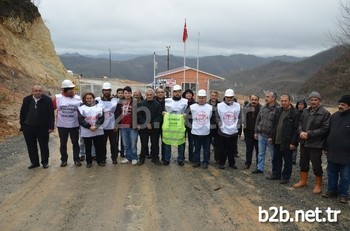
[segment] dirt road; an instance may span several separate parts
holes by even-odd
[[[193,169],[187,161],[184,167],[178,166],[174,159],[170,166],[157,166],[147,160],[144,166],[113,165],[109,157],[106,167],[100,167],[94,164],[93,168],[75,167],[71,160],[66,168],[59,167],[58,134],[53,134],[50,141],[51,155],[49,169],[39,168],[28,170],[29,161],[22,136],[15,137],[0,144],[0,231],[17,230],[151,230],[198,230],[202,231],[223,230],[321,230],[350,230],[350,205],[340,205],[335,198],[326,200],[320,196],[311,194],[312,184],[307,188],[295,190],[291,187],[292,183],[282,187],[278,182],[265,180],[264,174],[253,175],[250,170],[243,170],[244,162],[244,144],[241,140],[239,144],[241,158],[237,159],[240,169],[236,170],[231,169],[219,170],[213,162],[207,170],[201,169]],[[280,206],[292,213],[297,209],[313,210],[317,207],[323,209],[330,207],[341,211],[337,223],[298,222],[278,223],[258,223],[258,205],[267,210],[270,206]],[[296,182],[298,167],[294,167],[292,182]]]

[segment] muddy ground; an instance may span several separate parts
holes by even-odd
[[[294,166],[291,182],[287,185],[280,185],[278,181],[269,181],[265,179],[268,171],[263,174],[253,175],[250,170],[243,170],[245,148],[244,141],[239,141],[240,158],[237,158],[238,170],[230,169],[220,170],[212,161],[208,169],[193,169],[188,161],[184,167],[177,166],[174,155],[172,163],[168,166],[156,166],[148,160],[144,166],[119,165],[113,165],[109,157],[105,167],[99,167],[95,163],[91,169],[74,166],[70,152],[70,161],[65,169],[60,167],[59,140],[55,132],[50,139],[51,156],[49,169],[39,168],[28,170],[29,161],[22,135],[3,141],[0,145],[0,231],[17,230],[159,230],[198,230],[202,231],[225,230],[350,230],[350,206],[338,203],[337,199],[326,199],[312,193],[314,177],[312,173],[308,187],[296,190],[291,187],[298,179],[298,166]],[[317,206],[323,211],[328,208],[341,211],[337,223],[326,222],[322,223],[312,222],[258,222],[258,206],[267,209],[272,206],[282,206],[291,213],[298,209],[315,210]],[[266,170],[270,170],[270,161],[268,157]],[[324,183],[328,182],[324,177]]]

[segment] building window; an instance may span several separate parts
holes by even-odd
[[[195,94],[196,90],[196,83],[184,83],[186,84],[182,84],[182,87],[183,91],[188,90],[186,89],[191,89]]]

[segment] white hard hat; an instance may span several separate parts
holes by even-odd
[[[198,91],[198,96],[204,97],[202,96],[207,96],[206,91],[203,89],[202,89]]]
[[[111,90],[112,88],[111,84],[107,82],[105,82],[102,87],[102,90]]]
[[[225,95],[223,96],[227,97],[225,96],[229,97],[233,97],[234,95],[234,91],[232,89],[228,89],[225,91]]]
[[[182,90],[181,86],[179,85],[174,85],[173,90],[174,91]]]
[[[75,86],[72,82],[72,81],[67,79],[63,81],[62,84],[61,88],[74,88]]]

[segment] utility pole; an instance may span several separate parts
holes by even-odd
[[[167,50],[167,70],[171,69],[170,68],[170,58],[169,54],[170,48],[172,46],[166,46]]]
[[[111,79],[111,51],[109,48],[109,76]]]

